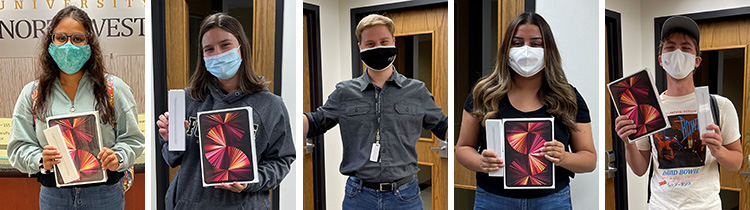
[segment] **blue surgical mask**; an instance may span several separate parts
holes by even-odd
[[[232,78],[236,73],[241,65],[242,61],[238,52],[240,47],[237,48],[229,50],[225,52],[218,55],[208,57],[204,57],[205,67],[211,74],[220,79],[226,80]]]
[[[76,46],[68,42],[63,45],[59,45],[52,43],[48,46],[48,51],[53,59],[57,65],[64,73],[69,74],[73,74],[79,71],[83,66],[89,59],[91,55],[91,50],[89,45]]]

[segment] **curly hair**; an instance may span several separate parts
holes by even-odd
[[[54,30],[63,19],[70,18],[82,24],[86,32],[87,43],[91,49],[91,55],[89,59],[83,66],[81,70],[88,72],[88,76],[94,83],[92,89],[96,103],[95,109],[99,111],[102,121],[113,126],[116,124],[114,107],[109,102],[109,96],[105,77],[106,71],[102,58],[102,53],[99,41],[91,20],[86,12],[74,6],[67,6],[61,10],[54,16],[41,39],[39,59],[38,78],[38,94],[32,112],[33,116],[43,121],[51,114],[49,102],[54,81],[60,76],[61,69],[58,66],[47,49],[52,42],[52,35]]]

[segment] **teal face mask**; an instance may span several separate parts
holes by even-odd
[[[48,48],[48,51],[54,60],[57,65],[64,73],[69,74],[73,74],[79,71],[83,66],[89,59],[91,55],[91,50],[89,45],[76,46],[68,42],[63,45],[58,45],[51,42]]]

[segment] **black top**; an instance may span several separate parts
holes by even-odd
[[[487,173],[479,172],[476,173],[477,185],[488,192],[505,197],[520,198],[533,198],[545,196],[559,191],[569,185],[570,179],[576,174],[566,169],[555,165],[555,189],[504,189],[504,181],[503,177],[490,177]],[[537,110],[529,112],[523,112],[513,107],[506,96],[500,99],[499,108],[500,112],[491,119],[551,117],[552,115],[546,112],[547,108],[546,105]],[[555,118],[554,127],[554,139],[564,144],[567,151],[570,151],[569,142],[571,133],[567,126],[565,126],[559,118]],[[573,89],[576,94],[578,107],[576,117],[576,122],[583,123],[587,123],[591,122],[588,108],[584,99],[574,87]],[[478,151],[482,151],[487,148],[486,137],[486,130],[485,126],[481,126],[478,138],[479,142],[479,146]],[[472,112],[474,106],[472,93],[467,98],[463,109],[468,112]]]
[[[394,69],[390,78],[384,83],[382,88],[373,85],[366,72],[360,77],[338,83],[335,90],[329,96],[325,104],[313,112],[303,113],[308,117],[309,127],[307,137],[312,137],[320,135],[339,124],[344,149],[340,169],[341,175],[354,176],[367,182],[375,182],[386,183],[412,176],[419,171],[416,145],[420,137],[422,128],[430,130],[440,139],[444,139],[448,124],[442,108],[436,105],[432,94],[428,91],[423,82],[415,79],[410,79],[400,74]],[[379,162],[369,161],[372,146],[380,136],[380,145]]]

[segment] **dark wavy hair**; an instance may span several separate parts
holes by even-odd
[[[491,118],[499,113],[499,103],[501,98],[507,97],[507,92],[512,88],[512,78],[514,75],[509,65],[509,51],[512,39],[516,31],[520,25],[531,24],[538,26],[542,35],[544,52],[544,61],[543,80],[542,85],[537,96],[547,108],[546,112],[561,120],[563,124],[574,131],[579,130],[575,124],[575,117],[577,113],[577,98],[573,88],[569,85],[562,67],[560,55],[550,27],[546,21],[539,14],[527,12],[519,15],[511,21],[506,30],[498,52],[494,70],[491,74],[483,78],[477,83],[472,92],[474,103],[472,115],[481,119],[483,126],[485,120]]]
[[[252,66],[252,56],[250,43],[240,22],[236,19],[224,13],[216,13],[205,18],[201,24],[198,39],[198,46],[202,46],[202,39],[206,32],[214,28],[220,28],[225,30],[233,35],[238,40],[240,47],[242,62],[236,74],[239,76],[239,89],[246,93],[251,93],[259,91],[266,87],[268,83],[263,81],[255,72]],[[203,58],[203,53],[199,53],[197,60],[196,70],[191,77],[188,83],[188,92],[191,99],[198,101],[203,101],[208,93],[207,89],[210,82],[218,82],[217,78],[208,72],[205,66]]]
[[[95,109],[99,111],[102,121],[113,126],[116,124],[114,107],[109,102],[109,95],[107,92],[107,87],[105,75],[106,71],[102,58],[102,54],[99,41],[91,20],[86,12],[74,6],[67,6],[61,10],[54,16],[41,39],[41,43],[39,53],[39,57],[38,92],[32,114],[37,118],[44,121],[51,114],[49,102],[53,83],[60,75],[61,70],[56,63],[48,51],[48,47],[52,42],[52,35],[54,30],[63,19],[70,18],[82,24],[86,31],[87,44],[91,47],[91,55],[89,59],[83,66],[81,70],[88,72],[88,75],[93,82],[93,92],[96,102]],[[76,90],[79,91],[89,91],[87,90]]]

